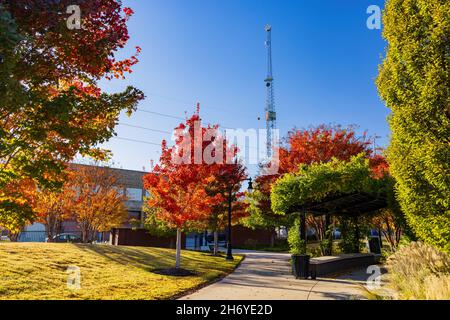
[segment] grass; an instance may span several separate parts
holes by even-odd
[[[183,268],[192,271],[196,275],[181,277],[162,275],[153,272],[158,269],[173,268],[175,261],[174,250],[169,249],[142,247],[122,247],[103,245],[62,244],[40,243],[0,243],[0,300],[19,299],[89,299],[94,300],[139,299],[147,300],[160,299],[170,299],[225,275],[231,272],[242,259],[242,256],[235,256],[235,261],[228,261],[220,257],[214,257],[207,253],[183,251],[181,263]],[[68,288],[67,283],[68,275],[66,271],[69,266],[79,267],[81,272],[81,287],[77,290]]]

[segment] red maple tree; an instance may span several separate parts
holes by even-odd
[[[309,164],[319,162],[327,162],[334,158],[341,160],[348,160],[353,156],[363,152],[368,156],[372,153],[370,148],[371,142],[367,137],[365,132],[361,137],[357,138],[353,127],[344,128],[340,126],[331,126],[321,125],[317,127],[304,130],[295,129],[290,131],[285,139],[285,145],[279,149],[280,165],[280,173],[295,172],[300,164]]]
[[[181,232],[192,225],[203,226],[210,224],[212,214],[222,213],[224,203],[227,199],[227,192],[231,192],[234,196],[246,176],[244,167],[236,160],[237,148],[233,146],[229,146],[224,138],[218,132],[218,126],[202,126],[199,114],[199,106],[197,106],[197,112],[183,123],[174,129],[177,137],[174,146],[168,147],[165,140],[162,144],[162,151],[159,164],[154,167],[151,173],[144,176],[144,186],[150,193],[149,206],[157,209],[157,218],[163,220],[170,226],[177,229],[176,269],[180,267],[181,247]],[[217,218],[217,225],[221,223],[222,219]]]

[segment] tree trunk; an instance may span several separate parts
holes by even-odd
[[[60,233],[61,229],[61,221],[51,216],[47,218],[45,226],[48,240],[48,242],[53,242],[53,238]]]
[[[11,242],[18,242],[19,237],[20,233],[21,232],[9,232],[9,238]]]
[[[219,252],[218,247],[218,232],[216,229],[214,232],[214,248],[213,253],[216,257],[217,256]]]
[[[45,224],[45,226],[47,238],[48,239],[47,242],[53,242],[54,238],[53,240],[53,234],[50,226],[47,222],[47,224]]]
[[[181,229],[179,228],[177,228],[176,245],[176,267],[177,269],[180,268],[181,249]]]
[[[89,238],[90,230],[86,223],[83,223],[81,228],[82,236],[82,241],[83,243],[87,243],[89,242]]]

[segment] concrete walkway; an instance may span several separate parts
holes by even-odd
[[[234,250],[235,254],[245,254],[246,258],[234,272],[225,278],[194,293],[183,297],[179,300],[335,300],[364,299],[364,290],[362,286],[368,275],[362,270],[333,279],[329,278],[319,278],[315,280],[297,280],[292,276],[289,262],[290,254]]]

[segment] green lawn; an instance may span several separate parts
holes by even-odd
[[[243,257],[236,256],[234,261],[230,262],[221,257],[214,257],[206,253],[182,251],[182,267],[196,273],[194,276],[180,277],[161,275],[154,273],[155,269],[170,268],[174,266],[174,250],[157,248],[139,247],[120,247],[103,245],[60,244],[40,243],[0,243],[0,299],[168,299],[231,272]],[[67,288],[67,281],[68,275],[66,271],[69,266],[76,266],[80,268],[81,274],[81,288],[77,290]]]

